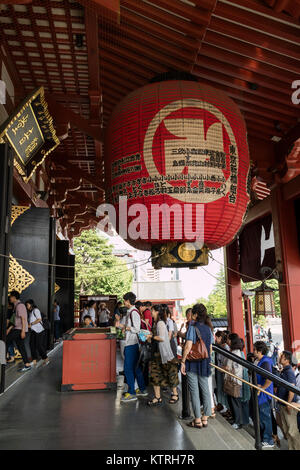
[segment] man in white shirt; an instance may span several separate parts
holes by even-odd
[[[135,306],[136,298],[135,294],[131,292],[125,294],[123,298],[125,307],[128,309],[126,316],[125,324],[116,325],[121,327],[125,332],[124,363],[124,372],[128,386],[128,392],[121,401],[123,402],[136,401],[138,396],[146,396],[148,395],[145,389],[145,385],[143,375],[141,368],[137,366],[139,358],[139,349],[138,334],[141,328],[141,319],[138,311]],[[139,388],[135,391],[135,378],[137,381]]]

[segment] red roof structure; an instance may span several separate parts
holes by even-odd
[[[299,151],[292,146],[300,137],[299,107],[292,102],[292,82],[300,78],[300,22],[300,1],[296,0],[86,0],[79,1],[66,0],[1,0],[1,40],[0,57],[14,83],[14,101],[8,96],[5,109],[9,115],[18,102],[37,87],[44,86],[49,107],[61,143],[49,157],[34,181],[17,190],[32,200],[42,178],[49,195],[47,202],[66,234],[71,238],[96,223],[95,209],[104,200],[103,143],[105,129],[114,106],[131,91],[146,84],[153,76],[172,70],[192,73],[202,82],[225,91],[238,105],[246,120],[250,153],[255,176],[269,187],[282,179],[286,181],[299,175]],[[16,184],[21,185],[20,178],[16,177]]]

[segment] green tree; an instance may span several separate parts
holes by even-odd
[[[196,303],[202,303],[206,306],[208,314],[216,318],[227,317],[226,285],[225,280],[225,275],[223,265],[216,277],[217,280],[213,290],[206,298],[197,299]],[[257,281],[246,283],[242,281],[241,284],[243,290],[252,290],[256,288],[261,285],[261,281]],[[281,316],[279,290],[274,290],[274,299],[276,314],[277,316]],[[266,280],[266,284],[273,289],[278,289],[278,281],[274,279]],[[254,316],[255,310],[255,298],[253,295],[252,300],[252,311]],[[264,317],[259,317],[260,326],[264,326]],[[183,306],[184,312],[188,308],[193,306],[191,305]]]
[[[79,295],[91,295],[95,294],[112,295],[117,295],[120,299],[126,292],[131,290],[133,275],[124,262],[112,254],[113,246],[102,236],[95,230],[83,231],[80,237],[74,239],[75,267],[75,296],[78,300]]]

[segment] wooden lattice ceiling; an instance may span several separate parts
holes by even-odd
[[[68,229],[70,237],[95,221],[94,208],[103,200],[103,134],[113,107],[131,91],[145,84],[155,75],[172,69],[191,72],[203,82],[223,90],[236,101],[244,115],[247,125],[251,157],[256,169],[255,176],[271,184],[278,169],[282,171],[289,147],[300,137],[299,124],[299,108],[291,100],[291,83],[300,78],[300,47],[299,0],[121,0],[119,10],[117,0],[86,0],[79,2],[71,0],[21,0],[2,2],[1,21],[1,52],[15,81],[16,103],[37,86],[45,86],[51,112],[54,116],[57,132],[62,142],[47,164],[48,180],[51,186],[50,204],[60,208],[62,226]],[[13,104],[8,102],[8,110]]]

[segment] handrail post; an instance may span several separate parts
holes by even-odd
[[[255,447],[257,450],[261,450],[262,448],[260,429],[260,425],[259,410],[257,390],[254,388],[252,388],[253,408],[253,418],[255,434]],[[256,372],[253,370],[251,374],[252,376],[252,383],[257,386],[257,379]]]
[[[181,374],[181,378],[182,398],[182,409],[181,414],[179,418],[185,420],[185,419],[189,419],[191,418],[190,405],[190,397],[189,392],[187,379],[187,375]]]

